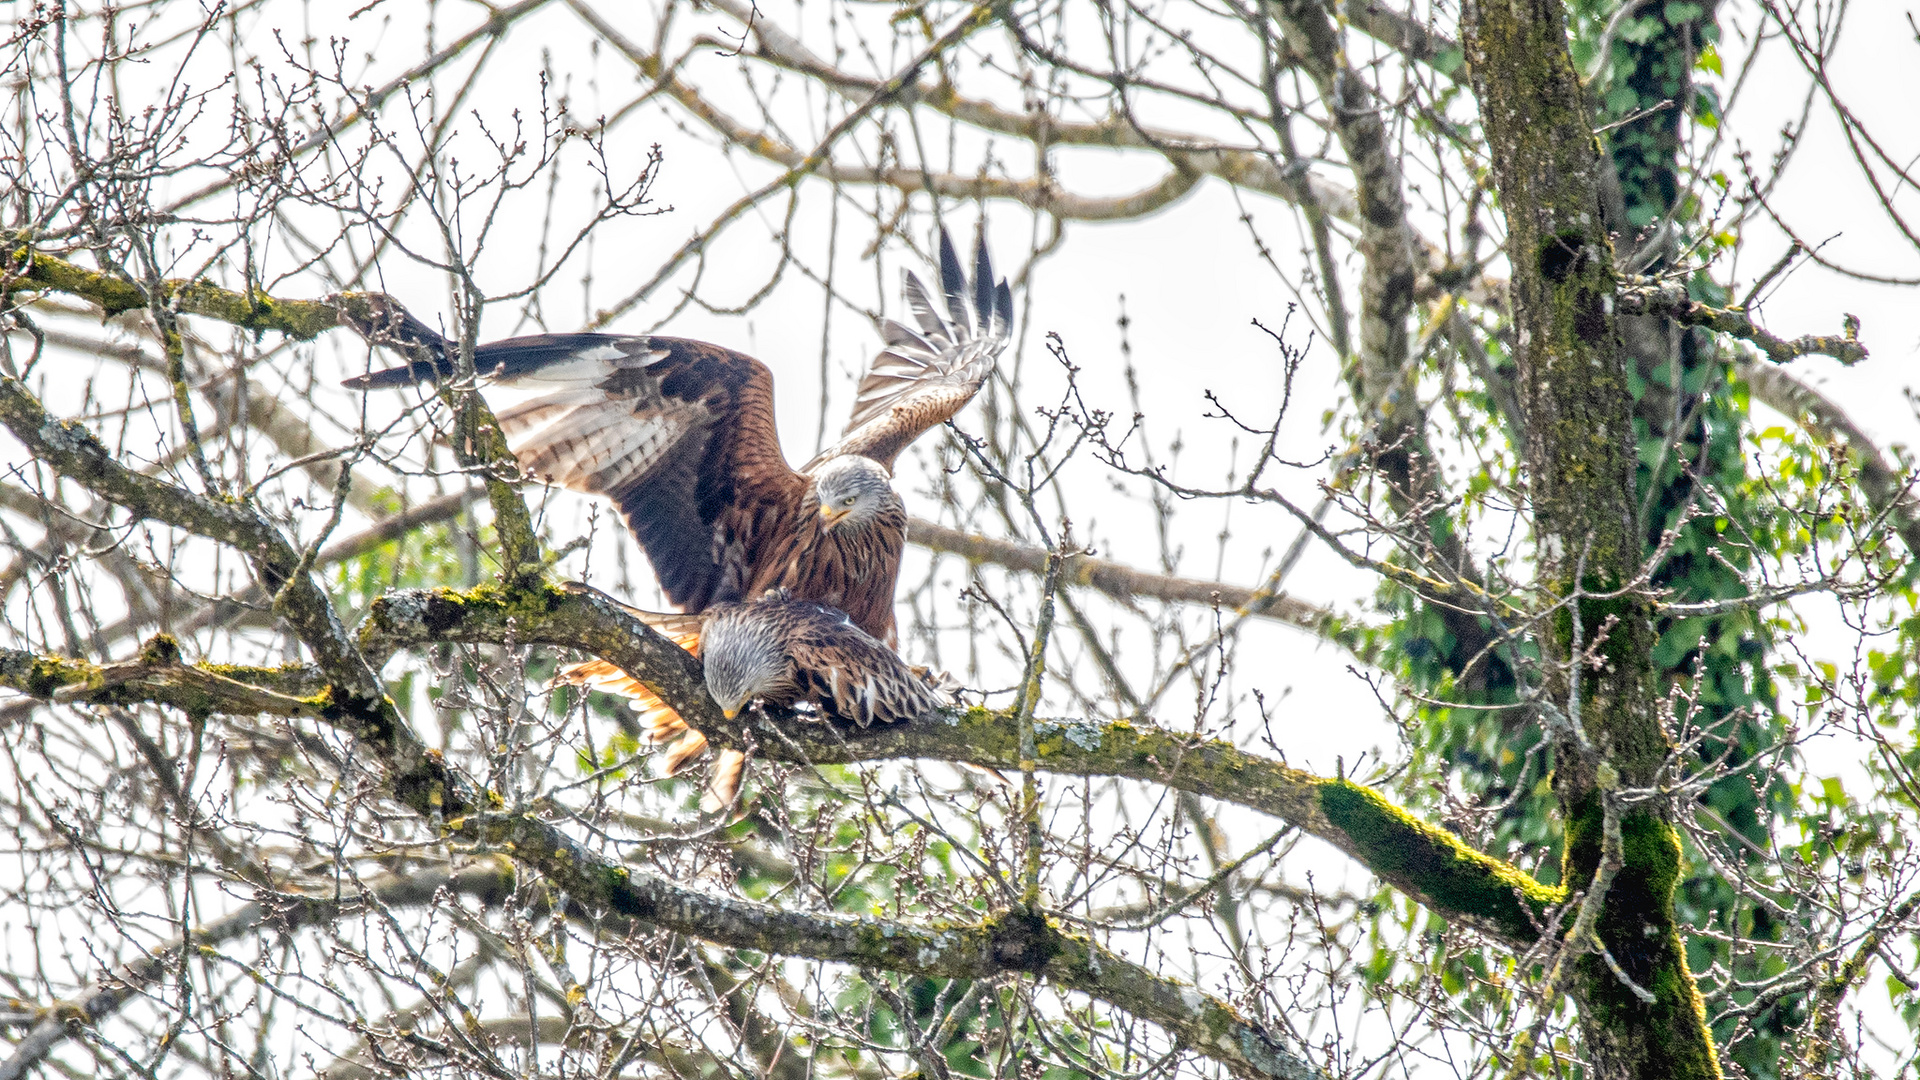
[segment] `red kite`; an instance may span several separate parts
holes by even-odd
[[[886,642],[896,640],[892,600],[904,541],[906,512],[889,479],[894,459],[915,437],[954,415],[978,392],[1010,338],[1011,294],[1004,280],[995,284],[983,237],[970,284],[943,230],[940,273],[947,320],[911,271],[904,274],[903,292],[920,330],[887,319],[881,327],[885,344],[859,386],[852,416],[840,440],[796,472],[784,460],[775,426],[772,375],[758,360],[716,345],[681,338],[584,333],[535,335],[487,343],[474,349],[474,369],[485,383],[536,392],[538,396],[497,413],[504,435],[522,466],[542,480],[613,500],[648,554],[666,596],[685,611],[698,612],[717,602],[745,600],[775,588],[844,611],[862,629]],[[396,387],[453,373],[454,344],[387,297],[374,295],[370,320],[343,318],[371,342],[404,349],[413,362],[346,380],[351,388]]]
[[[627,609],[701,658],[708,692],[730,720],[756,700],[780,707],[811,706],[824,719],[863,726],[912,720],[958,701],[951,681],[908,666],[893,649],[855,626],[845,613],[775,591],[748,603],[718,602],[699,614],[663,614]],[[652,705],[644,710],[641,727],[655,742],[667,744],[667,771],[675,771],[707,745],[707,740],[636,681],[605,661],[594,661],[562,671],[558,681],[604,689]],[[716,758],[704,806],[713,809],[732,803],[745,757],[738,751],[722,751]]]
[[[584,333],[534,335],[478,345],[472,361],[484,384],[534,391],[538,396],[496,414],[509,445],[527,471],[551,483],[613,499],[646,551],[668,599],[692,614],[782,588],[794,599],[839,609],[860,631],[891,645],[896,639],[893,598],[905,536],[906,510],[890,483],[892,463],[913,438],[954,415],[978,392],[1010,339],[1012,308],[1009,286],[994,279],[983,235],[970,282],[944,229],[940,238],[940,276],[944,315],[915,274],[904,272],[903,293],[918,330],[888,319],[880,327],[885,344],[860,384],[850,420],[840,440],[797,471],[786,465],[775,427],[771,373],[760,361],[720,346],[681,338]],[[412,362],[345,381],[352,388],[396,387],[452,374],[455,345],[386,296],[374,295],[368,321],[341,316],[371,342],[401,349]],[[670,708],[610,664],[592,660],[561,675],[630,697],[645,730],[668,747],[668,771],[676,770],[706,745]],[[716,762],[716,791],[737,782],[743,758],[729,751]],[[680,642],[698,653],[698,627],[687,626]]]

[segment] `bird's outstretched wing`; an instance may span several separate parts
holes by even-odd
[[[579,333],[534,335],[481,344],[474,349],[474,371],[485,382],[532,396],[497,413],[505,438],[522,466],[544,481],[613,500],[644,547],[668,598],[694,612],[719,599],[735,599],[748,587],[753,559],[768,530],[797,505],[807,480],[787,466],[775,432],[771,373],[756,360],[718,345],[671,337]],[[394,347],[410,358],[408,364],[347,380],[345,386],[362,389],[393,387],[452,374],[452,343],[385,297],[371,297],[369,319],[349,322],[372,342]]]
[[[995,280],[984,238],[978,244],[972,281],[967,278],[945,229],[940,236],[940,296],[937,301],[910,270],[903,273],[903,296],[919,329],[888,319],[880,327],[886,345],[874,359],[860,385],[849,422],[841,439],[802,469],[808,471],[830,458],[844,454],[863,454],[890,468],[897,455],[920,434],[952,417],[976,395],[1011,338],[1012,304],[1008,283]]]

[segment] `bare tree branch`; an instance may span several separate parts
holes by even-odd
[[[521,0],[515,4],[492,10],[484,23],[449,43],[420,63],[377,87],[370,88],[362,98],[362,104],[286,146],[280,154],[260,163],[257,168],[261,172],[268,172],[283,166],[332,141],[340,134],[358,124],[395,94],[414,82],[422,80],[466,52],[474,45],[498,40],[520,19],[546,5],[550,0]],[[160,212],[170,216],[228,190],[246,178],[243,174],[234,174],[177,197]]]
[[[59,1043],[76,1032],[79,1025],[96,1025],[148,986],[165,977],[183,951],[216,947],[270,925],[283,932],[333,921],[362,908],[370,899],[386,906],[427,905],[443,889],[478,898],[488,904],[500,904],[514,893],[514,873],[504,858],[483,858],[458,871],[446,867],[388,876],[369,882],[364,893],[284,894],[250,903],[180,939],[150,949],[140,961],[120,967],[71,999],[44,1008],[44,1018],[11,1048],[11,1054],[0,1065],[0,1080],[20,1080]]]
[[[1841,335],[1805,335],[1790,341],[1777,337],[1754,322],[1744,310],[1715,308],[1690,298],[1683,285],[1626,286],[1618,292],[1619,311],[1623,314],[1660,314],[1687,325],[1698,326],[1746,340],[1757,346],[1776,364],[1783,364],[1808,355],[1825,355],[1850,366],[1867,359],[1869,350],[1857,339],[1858,323],[1849,315]]]
[[[1218,606],[1243,614],[1274,619],[1344,644],[1352,629],[1334,612],[1287,595],[1228,584],[1149,573],[1120,563],[1083,554],[1065,558],[1060,580],[1065,584],[1089,588],[1122,601],[1138,597],[1171,602]],[[1037,575],[1044,571],[1048,552],[1035,546],[956,530],[922,518],[911,518],[908,540],[929,550]]]
[[[1801,381],[1778,366],[1743,360],[1735,362],[1736,372],[1751,386],[1754,398],[1799,422],[1820,438],[1840,438],[1858,455],[1860,482],[1876,513],[1888,516],[1911,554],[1920,555],[1920,505],[1916,505],[1913,481],[1890,465],[1872,438],[1852,420],[1846,411],[1816,388]]]

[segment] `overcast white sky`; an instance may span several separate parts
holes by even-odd
[[[1254,250],[1239,216],[1249,212],[1289,274],[1301,269],[1293,211],[1274,200],[1208,180],[1186,200],[1147,220],[1107,225],[1069,224],[1066,244],[1035,270],[1032,308],[1021,302],[1021,362],[1035,387],[1053,380],[1041,338],[1056,332],[1081,367],[1091,403],[1125,411],[1117,319],[1124,295],[1134,358],[1158,445],[1184,437],[1183,477],[1198,484],[1224,481],[1232,453],[1226,427],[1203,419],[1205,389],[1219,392],[1251,417],[1274,409],[1282,392],[1276,350],[1251,320],[1279,326],[1291,296]],[[654,198],[672,214],[610,225],[594,250],[596,282],[585,296],[577,273],[562,274],[543,301],[550,329],[571,329],[651,272],[661,258],[732,201],[776,174],[765,162],[716,154],[711,135],[668,104],[629,117],[612,151],[617,165],[631,170],[652,141],[667,155]],[[1920,310],[1911,287],[1867,284],[1804,264],[1765,302],[1761,320],[1780,336],[1837,332],[1843,311],[1858,315],[1873,358],[1853,371],[1816,357],[1796,366],[1886,444],[1914,442],[1917,422],[1907,397],[1920,347]],[[1287,752],[1293,763],[1323,771],[1393,740],[1369,686],[1346,671],[1346,656],[1302,633],[1263,623],[1249,632],[1236,690],[1291,691]],[[1895,234],[1847,149],[1831,110],[1818,100],[1775,202],[1799,232],[1836,260],[1895,277],[1920,276],[1916,247]],[[763,304],[741,317],[688,308],[661,329],[738,347],[763,359],[777,373],[781,429],[794,462],[811,456],[818,419],[822,304],[816,285],[792,274]],[[561,74],[577,115],[590,118],[630,100],[637,82],[624,59],[588,48],[579,17],[556,3],[515,27],[465,104],[499,129],[535,99],[543,59]],[[1919,56],[1905,3],[1855,4],[1829,73],[1838,91],[1897,161],[1920,156],[1920,133],[1912,119]],[[383,6],[347,22],[352,5],[268,5],[254,19],[253,45],[272,64],[271,32],[352,37],[349,55],[374,54],[360,82],[377,83],[419,60],[422,42],[408,12]],[[1782,43],[1773,41],[1737,101],[1720,151],[1721,167],[1733,174],[1742,147],[1762,166],[1776,150],[1782,125],[1801,116],[1809,76]],[[714,303],[738,303],[759,287],[772,264],[769,236],[782,226],[777,200],[756,211],[710,254],[702,295]],[[1142,506],[1087,483],[1074,490],[1078,528],[1111,556],[1152,567],[1158,552]],[[1341,400],[1338,364],[1330,349],[1316,340],[1296,384],[1287,453],[1310,459],[1334,443],[1319,418]],[[1084,194],[1128,192],[1157,177],[1163,166],[1151,157],[1080,150],[1056,157],[1063,184]],[[1363,610],[1374,583],[1316,546],[1289,581],[1290,592],[1348,610]],[[1284,548],[1295,533],[1277,513],[1237,510],[1223,578],[1256,584],[1264,550]],[[875,340],[853,312],[840,307],[827,370],[835,429]],[[481,272],[489,288],[518,288],[540,227],[536,214],[511,216]],[[897,249],[888,251],[883,292],[854,242],[839,247],[838,280],[856,303],[896,310]],[[445,276],[397,258],[382,267],[382,282],[424,316],[446,310]],[[1221,516],[1209,506],[1178,522],[1188,576],[1212,575]],[[1017,206],[990,206],[992,241],[1005,269],[1018,269],[1033,239],[1031,217]],[[796,250],[817,269],[825,265],[828,201],[814,190],[795,226]],[[1741,287],[1785,250],[1785,237],[1758,219],[1749,224],[1737,273]],[[1750,4],[1724,7],[1726,71],[1736,72],[1758,19]],[[687,274],[608,328],[650,331],[676,304]],[[443,4],[438,39],[443,41],[484,19],[476,5]],[[321,343],[320,369],[337,353],[342,376],[365,358],[356,342]],[[605,4],[617,25],[649,43],[651,15]],[[690,75],[730,70],[731,62],[702,53],[689,66]],[[711,26],[677,28],[680,35],[736,30],[721,15],[702,13]],[[518,330],[509,308],[489,320],[483,338]],[[1314,475],[1302,473],[1282,486],[1310,502]],[[1349,871],[1338,857],[1317,862],[1326,885]],[[957,234],[970,235],[975,211],[952,210]],[[208,53],[207,71],[231,61],[224,52]],[[1000,142],[996,150],[1018,162],[1018,147]],[[279,288],[296,295],[308,286],[296,278]],[[827,5],[811,5],[806,18],[824,20]],[[783,21],[790,10],[776,3],[764,10]],[[909,504],[922,513],[931,506],[909,491]]]

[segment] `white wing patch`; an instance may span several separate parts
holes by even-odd
[[[610,397],[600,390],[574,389],[529,401],[498,415],[504,435],[521,464],[537,476],[572,489],[591,493],[612,490],[648,471],[696,425],[707,420],[707,411],[697,406],[634,412],[633,401]]]
[[[609,361],[623,359],[629,354],[622,346],[611,344],[604,344],[596,347],[584,349],[575,354],[577,359],[585,361]],[[646,360],[655,360],[667,354],[662,350],[656,352]]]
[[[648,472],[697,425],[711,421],[710,411],[696,404],[668,403],[661,398],[651,376],[635,374],[670,355],[667,349],[650,348],[645,337],[585,347],[562,359],[509,379],[495,381],[495,388],[523,399],[497,412],[504,437],[522,465],[537,477],[586,494],[610,491]]]
[[[571,357],[510,378],[497,380],[495,384],[504,388],[518,388],[535,391],[566,387],[585,388],[597,386],[608,378],[615,369],[612,358],[576,354]],[[589,351],[593,353],[607,352],[609,347],[601,346]]]
[[[601,344],[579,350],[566,357],[512,377],[495,380],[493,385],[505,389],[520,389],[536,392],[551,391],[566,388],[588,388],[601,386],[618,370],[648,367],[671,354],[665,349],[646,348],[646,339],[639,339],[629,344]]]

